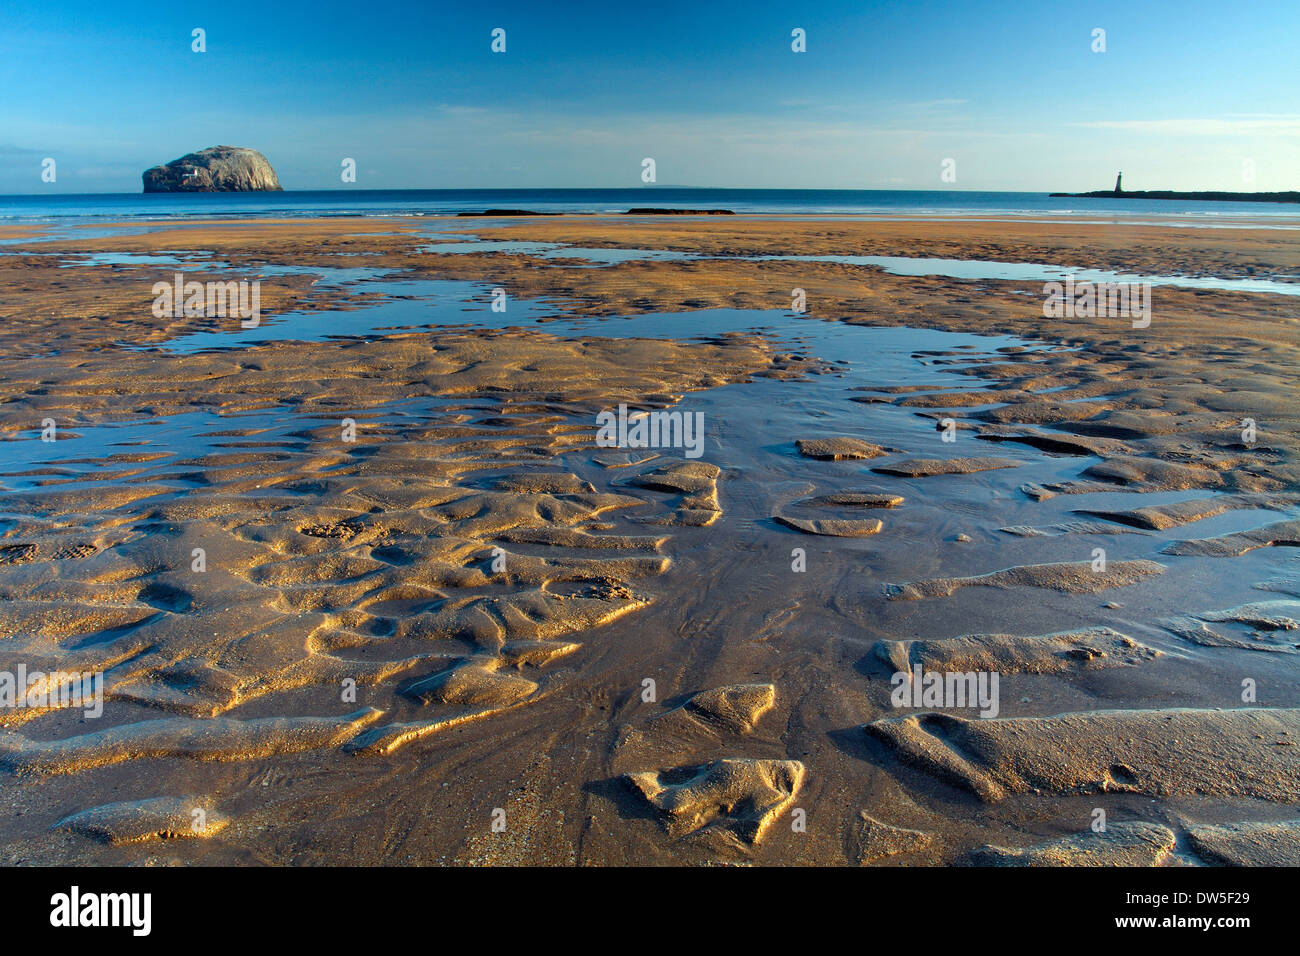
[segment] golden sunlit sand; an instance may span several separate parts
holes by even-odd
[[[641,260],[602,265],[516,252],[438,254],[438,242],[474,237],[722,255],[880,255],[1045,263],[1146,274],[1296,274],[1300,253],[1286,231],[1079,223],[570,216],[534,221],[332,219],[200,222],[14,244],[0,260],[3,448],[37,442],[52,418],[57,439],[0,473],[0,665],[104,673],[105,717],[43,706],[5,713],[5,861],[272,863],[878,863],[1169,862],[1177,830],[1222,859],[1255,858],[1232,826],[1256,827],[1274,862],[1293,861],[1297,719],[1297,489],[1300,485],[1300,321],[1293,296],[1157,286],[1149,329],[1122,318],[1044,318],[1042,283],[904,276],[846,263],[741,259]],[[806,291],[806,322],[1011,335],[1043,347],[925,354],[920,365],[952,372],[943,385],[858,383],[797,419],[808,382],[834,383],[840,356],[772,333],[700,330],[699,339],[618,337],[620,316],[756,308],[789,318],[793,288]],[[420,301],[417,280],[475,282],[464,303],[482,309],[493,286],[541,313],[513,327],[419,326],[180,353],[166,346],[193,332],[235,333],[237,319],[154,314],[154,283],[258,276],[266,331],[291,315],[320,325],[384,302]],[[737,395],[696,460],[675,449],[613,450],[596,445],[596,414],[619,407],[685,410],[710,395]],[[986,721],[950,713],[898,714],[888,676],[902,661],[933,669],[1002,671],[1001,713]],[[1074,843],[1100,799],[1117,814],[1156,807],[1164,824]],[[903,440],[872,432],[878,410],[926,425]],[[195,839],[167,842],[194,803],[214,822]],[[97,253],[172,254],[181,264],[87,261]],[[310,268],[384,272],[341,284],[319,283]],[[743,398],[760,381],[782,386],[770,408]],[[550,332],[563,316],[591,317],[582,334]],[[1269,689],[1243,709],[1242,677]],[[512,824],[498,839],[486,827],[498,809]]]

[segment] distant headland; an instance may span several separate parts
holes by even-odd
[[[1268,192],[1189,191],[1153,190],[1127,191],[1122,189],[1122,173],[1117,176],[1114,189],[1076,193],[1052,192],[1050,197],[1081,198],[1099,198],[1218,201],[1229,202],[1255,202],[1300,203],[1300,191]]]
[[[165,164],[153,167],[142,174],[144,193],[172,192],[219,192],[278,191],[282,189],[275,172],[264,155],[253,149],[228,146],[215,146],[189,154]]]

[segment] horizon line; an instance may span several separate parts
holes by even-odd
[[[159,192],[104,190],[81,192],[66,192],[48,189],[35,192],[0,193],[4,197],[53,196],[71,197],[100,195],[165,197],[230,195],[234,196],[271,195],[309,192],[324,193],[423,192],[484,192],[497,191],[530,192],[590,191],[651,192],[657,190],[683,190],[749,192],[896,192],[984,194],[993,193],[1050,196],[1063,190],[1049,190],[945,188],[832,186],[703,186],[657,184],[646,184],[638,186],[490,186],[456,187],[402,186],[376,187],[319,187],[270,190],[186,191]],[[1285,189],[1259,190],[1190,189],[1175,190],[1158,187],[1128,190],[1119,195],[1152,192],[1199,193],[1230,193],[1238,195],[1277,194],[1298,191]],[[1103,196],[1084,197],[1072,192],[1067,198],[1108,198]],[[1104,189],[1083,192],[1111,192]]]

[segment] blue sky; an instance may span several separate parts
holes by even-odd
[[[95,2],[22,4],[6,0],[0,27],[0,193],[139,191],[144,168],[217,143],[250,146],[267,154],[286,189],[341,188],[340,161],[355,158],[358,188],[587,187],[640,185],[641,159],[654,157],[659,184],[695,186],[1052,190],[1106,188],[1121,168],[1128,188],[1300,189],[1300,4],[1297,0],[1070,2],[791,3],[752,2],[546,3],[224,2],[213,7]],[[791,29],[806,30],[807,53],[791,51]],[[506,53],[491,52],[491,30],[506,29]],[[56,183],[40,181],[45,156],[57,161]],[[207,53],[192,52],[192,29],[205,29]],[[1105,29],[1106,52],[1093,53],[1093,28]],[[956,182],[940,180],[944,159],[955,159]]]

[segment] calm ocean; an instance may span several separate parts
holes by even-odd
[[[263,193],[177,194],[48,194],[0,196],[0,222],[62,222],[143,217],[178,218],[224,216],[304,217],[325,216],[433,216],[497,208],[513,208],[544,212],[622,213],[635,206],[669,206],[783,214],[1011,215],[1018,214],[1175,219],[1300,218],[1300,208],[1293,204],[1054,198],[1042,193],[957,191],[712,189],[648,187],[625,189],[328,190]]]

